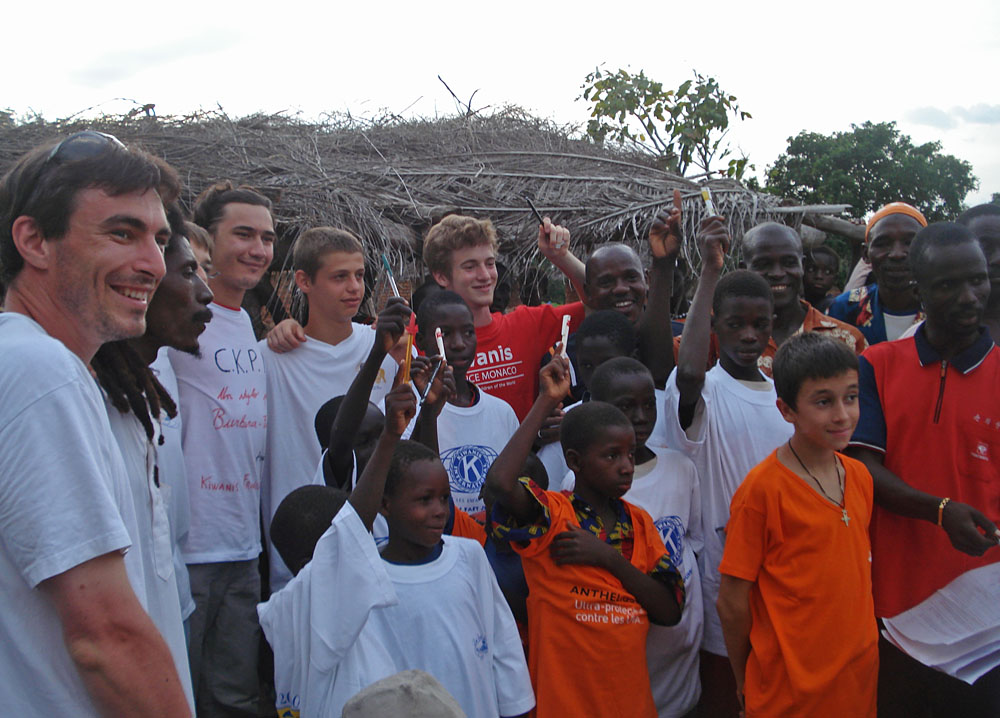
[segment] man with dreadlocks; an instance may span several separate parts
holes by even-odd
[[[148,300],[165,272],[162,249],[171,235],[162,206],[180,192],[176,174],[167,165],[100,132],[86,131],[28,153],[0,181],[0,271],[9,284],[0,319],[0,577],[0,704],[5,714],[89,717],[101,715],[190,716],[191,704],[166,642],[146,612],[147,597],[142,547],[128,477],[97,386],[86,366],[103,343],[143,334]]]
[[[245,293],[259,282],[271,262],[276,237],[269,199],[250,188],[220,182],[203,191],[194,204],[194,220],[211,234],[213,275],[209,283],[215,298],[210,306],[213,318],[200,341],[204,351],[200,358],[171,349],[169,355],[179,386],[178,404],[182,419],[184,457],[191,508],[190,529],[182,544],[196,607],[189,624],[189,655],[198,715],[256,718],[259,693],[257,659],[261,634],[255,608],[262,591],[257,559],[261,551],[261,471],[266,451],[267,409],[265,368],[247,311],[241,308]]]
[[[175,447],[165,447],[160,422],[162,416],[176,417],[177,411],[173,400],[149,368],[161,346],[168,345],[183,351],[198,352],[197,338],[212,317],[207,307],[213,295],[197,273],[198,264],[183,233],[183,214],[172,204],[167,213],[172,232],[164,253],[167,272],[149,304],[146,333],[141,337],[104,344],[90,362],[104,391],[110,426],[123,456],[131,487],[145,572],[147,611],[168,644],[189,699],[193,702],[179,582],[185,585],[187,603],[192,604],[186,570],[176,571],[174,538],[168,514],[177,515],[177,487],[186,495],[186,482],[163,485],[160,478],[171,473],[162,471],[158,451]],[[170,435],[179,450],[179,433]]]

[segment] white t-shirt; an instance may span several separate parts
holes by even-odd
[[[312,560],[283,588],[257,607],[261,626],[274,654],[276,706],[279,715],[299,715],[303,718],[340,718],[344,703],[365,687],[399,671],[395,659],[384,646],[378,628],[369,619],[372,613],[396,603],[396,594],[373,542],[353,507],[346,502],[315,547]]]
[[[260,474],[266,450],[267,412],[265,370],[249,316],[242,310],[233,310],[212,302],[213,318],[200,338],[201,358],[171,349],[168,356],[177,376],[182,424],[184,457],[189,489],[191,524],[182,548],[187,564],[256,559],[260,551]]]
[[[61,622],[52,601],[35,589],[43,581],[106,553],[126,551],[138,534],[131,492],[120,452],[111,431],[100,390],[84,364],[59,341],[49,336],[36,322],[18,313],[0,313],[0,513],[0,594],[4,599],[0,617],[0,702],[6,715],[93,716],[99,715],[65,646]],[[131,585],[143,607],[146,603],[141,551],[125,552],[125,567]]]
[[[446,403],[437,419],[438,447],[441,460],[449,474],[452,497],[457,508],[461,509],[483,524],[485,520],[485,506],[479,495],[488,470],[520,425],[512,408],[506,401],[477,389],[478,400],[471,407],[461,407]],[[409,438],[415,426],[416,416],[404,432],[404,438]]]
[[[513,617],[482,548],[475,540],[445,535],[441,555],[429,563],[417,565],[384,564],[400,602],[373,612],[370,619],[383,644],[396,659],[398,670],[421,669],[438,679],[470,717],[485,718],[519,715],[531,709],[535,701],[520,639]]]
[[[722,555],[732,496],[748,472],[791,436],[794,430],[782,417],[777,408],[773,382],[765,377],[770,386],[769,392],[745,387],[718,364],[706,373],[705,381],[692,423],[685,432],[681,427],[678,415],[679,393],[676,384],[676,367],[667,381],[665,411],[668,444],[686,454],[694,462],[700,481],[704,550],[699,557],[705,612],[703,648],[716,655],[727,655],[716,608],[720,578],[718,568]]]
[[[883,315],[887,339],[889,342],[903,337],[909,328],[914,325],[917,315],[916,313],[898,315],[883,311]]]
[[[336,345],[331,345],[311,337],[295,350],[280,354],[271,351],[264,340],[258,344],[258,351],[265,364],[267,380],[267,410],[268,422],[267,447],[262,476],[264,489],[261,496],[265,535],[269,546],[271,591],[278,590],[291,578],[291,574],[269,542],[270,522],[281,501],[294,489],[313,482],[316,464],[322,451],[315,433],[314,422],[317,411],[330,399],[346,393],[368,356],[376,338],[375,330],[363,324],[354,324],[351,335]],[[391,389],[397,366],[395,360],[388,354],[383,361],[369,399],[376,403]]]
[[[684,580],[686,591],[685,604],[680,621],[674,626],[667,627],[650,624],[646,652],[651,686],[659,718],[680,718],[693,709],[700,697],[699,660],[703,623],[703,605],[699,571],[696,556],[703,548],[701,529],[701,501],[697,471],[692,461],[678,451],[649,446],[655,455],[654,459],[636,466],[632,486],[622,498],[649,513]],[[575,476],[570,472],[563,481],[563,488],[572,490],[575,485]]]
[[[172,419],[163,411],[160,418],[159,429],[164,443],[155,442],[156,458],[160,483],[160,491],[166,505],[170,525],[174,568],[182,617],[185,621],[196,609],[191,593],[189,573],[180,548],[180,542],[187,535],[190,525],[190,504],[182,444],[182,421],[179,413]],[[179,395],[176,376],[169,361],[167,348],[163,347],[159,351],[156,359],[149,367],[176,404]]]
[[[173,561],[173,548],[167,511],[160,489],[154,484],[154,470],[156,466],[156,451],[146,435],[145,430],[134,413],[122,414],[105,398],[105,403],[112,432],[121,450],[131,489],[138,529],[138,533],[133,550],[140,550],[143,561],[148,614],[163,637],[171,653],[186,697],[193,714],[195,709],[186,641]]]

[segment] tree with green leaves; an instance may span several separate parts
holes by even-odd
[[[732,118],[742,120],[751,119],[751,114],[740,109],[736,96],[724,92],[714,78],[695,73],[694,79],[688,80],[675,89],[665,90],[663,84],[648,78],[642,70],[636,74],[622,68],[612,73],[598,67],[585,78],[580,99],[590,102],[591,117],[587,126],[587,135],[599,144],[609,140],[638,149],[663,159],[668,168],[683,175],[693,166],[707,173],[717,164],[729,157],[723,173],[740,179],[749,165],[746,156],[734,157],[728,144],[723,144]]]
[[[978,188],[978,179],[973,175],[971,163],[942,153],[940,141],[915,145],[909,136],[901,133],[894,122],[869,123],[851,126],[851,130],[827,135],[804,131],[788,139],[788,148],[766,172],[766,191],[811,204],[850,204],[852,216],[859,219],[889,202],[905,201],[917,207],[931,221],[955,218],[963,209],[963,202],[968,193]]]

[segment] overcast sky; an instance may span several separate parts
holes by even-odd
[[[865,122],[894,120],[916,143],[941,140],[944,151],[971,162],[982,186],[966,200],[971,206],[1000,191],[1000,102],[996,73],[1000,66],[1000,3],[983,0],[888,2],[847,0],[823,5],[800,2],[523,2],[459,2],[305,3],[300,1],[223,3],[181,1],[168,4],[109,2],[95,4],[19,2],[4,9],[6,67],[0,85],[0,104],[20,114],[35,111],[52,120],[86,110],[120,112],[139,104],[155,103],[158,115],[181,114],[220,106],[231,115],[284,111],[310,118],[338,110],[371,116],[384,109],[411,117],[453,113],[455,104],[436,76],[440,74],[463,100],[478,90],[472,106],[515,104],[560,123],[585,124],[588,107],[577,99],[584,76],[596,66],[632,68],[673,87],[697,71],[714,76],[754,118],[733,128],[730,137],[762,172],[786,146],[787,138],[803,130],[827,133]]]

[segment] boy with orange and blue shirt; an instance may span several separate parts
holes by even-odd
[[[647,512],[620,499],[631,485],[634,468],[635,434],[629,421],[617,408],[602,402],[590,402],[566,415],[560,431],[567,462],[576,477],[574,493],[545,492],[528,480],[517,478],[540,425],[570,389],[568,359],[557,357],[541,371],[541,394],[487,476],[487,485],[496,498],[497,535],[510,540],[521,556],[528,585],[529,669],[537,699],[537,717],[574,715],[657,716],[646,668],[645,642],[650,621],[665,625],[677,623],[684,600],[684,584]]]

